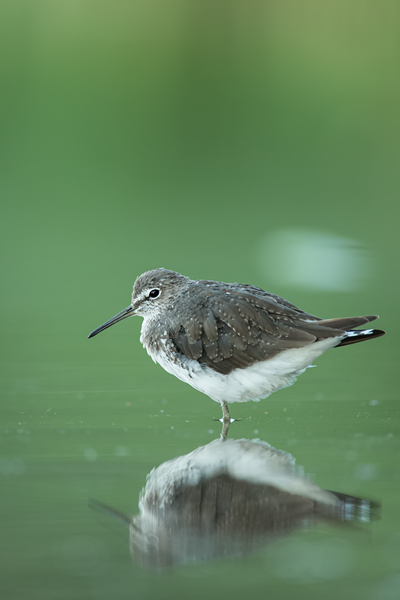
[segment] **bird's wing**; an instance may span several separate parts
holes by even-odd
[[[188,357],[206,365],[218,372],[226,374],[237,368],[245,368],[256,362],[267,360],[285,349],[302,347],[319,339],[340,335],[344,331],[338,330],[331,325],[321,325],[322,321],[316,317],[303,312],[288,303],[283,304],[278,297],[257,293],[247,288],[231,294],[229,286],[219,289],[215,289],[202,300],[199,296],[189,317],[172,336],[177,349]]]
[[[290,310],[294,310],[296,314],[300,314],[312,319],[319,320],[316,316],[306,312],[301,309],[280,296],[267,292],[261,288],[256,287],[249,284],[241,284],[240,287],[243,291],[251,295],[256,297],[258,301],[264,300],[268,304],[272,302],[280,306]]]

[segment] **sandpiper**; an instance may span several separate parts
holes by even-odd
[[[304,311],[282,298],[252,285],[203,280],[192,280],[174,271],[160,268],[143,273],[134,283],[131,305],[90,333],[90,338],[125,318],[136,315],[143,317],[140,340],[150,356],[167,371],[221,404],[224,421],[231,422],[227,403],[264,399],[273,392],[290,385],[317,357],[330,348],[356,343],[384,335],[385,331],[369,329],[359,330],[353,329],[376,319],[376,315],[327,319],[322,319]]]

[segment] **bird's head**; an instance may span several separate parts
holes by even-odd
[[[186,277],[176,272],[162,268],[158,268],[144,273],[137,278],[134,284],[131,305],[116,315],[99,327],[90,333],[89,338],[93,337],[110,326],[128,317],[136,315],[151,319],[156,318],[164,312],[172,308],[176,297],[183,292],[190,280]]]

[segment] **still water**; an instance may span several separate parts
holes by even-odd
[[[164,463],[150,473],[139,504],[140,514],[132,519],[94,501],[88,503],[92,508],[101,510],[130,525],[130,542],[132,556],[141,564],[155,568],[228,556],[245,555],[270,540],[320,520],[330,522],[358,521],[370,522],[380,505],[367,500],[325,491],[297,472],[292,455],[275,449],[260,440],[226,440],[228,426],[224,425],[220,438],[185,455]]]
[[[230,406],[236,421],[231,424],[226,441],[221,440],[220,406],[154,366],[137,341],[139,319],[130,327],[117,326],[102,338],[97,347],[83,338],[76,348],[86,354],[87,365],[82,369],[81,358],[59,363],[61,353],[52,347],[53,335],[40,339],[46,358],[25,364],[23,378],[11,369],[6,376],[15,383],[9,394],[8,425],[0,430],[3,447],[1,466],[4,547],[2,584],[6,597],[69,598],[107,598],[112,594],[122,598],[185,597],[189,592],[194,598],[225,593],[236,599],[247,593],[263,594],[266,588],[275,597],[337,597],[350,591],[354,598],[397,598],[400,542],[397,502],[399,481],[395,402],[381,391],[379,383],[384,367],[373,347],[389,338],[329,352],[318,360],[318,368],[310,369],[293,386],[257,403]],[[134,362],[123,354],[127,348],[134,350]],[[376,361],[374,369],[365,367]]]

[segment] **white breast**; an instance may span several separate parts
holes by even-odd
[[[316,358],[327,350],[334,347],[340,343],[342,336],[318,341],[301,348],[284,350],[276,356],[268,360],[256,363],[246,369],[235,369],[227,375],[218,373],[209,367],[194,360],[186,359],[182,366],[169,359],[167,353],[155,353],[146,348],[150,356],[167,371],[198,390],[206,394],[215,401],[222,403],[244,402],[250,400],[257,401],[268,396],[273,392],[293,384],[296,379]]]

